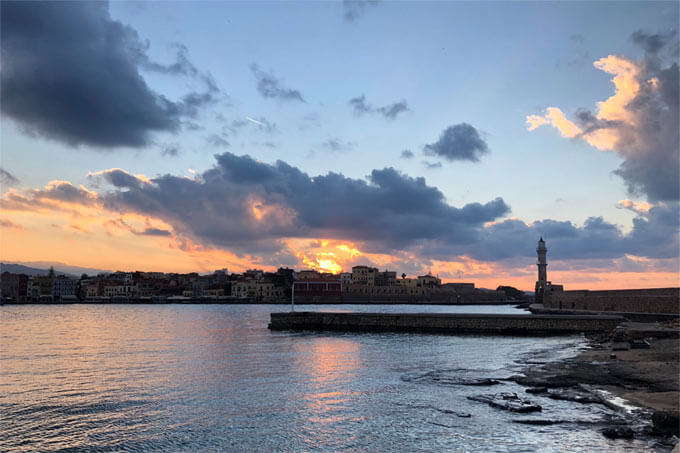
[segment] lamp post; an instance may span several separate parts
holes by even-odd
[[[291,292],[291,312],[294,312],[294,293],[295,283],[294,280],[292,285]]]

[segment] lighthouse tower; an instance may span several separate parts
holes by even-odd
[[[541,236],[538,242],[537,252],[538,258],[537,264],[538,268],[538,279],[535,288],[535,303],[543,303],[543,297],[548,288],[547,273],[547,261],[546,257],[547,253],[545,242]]]

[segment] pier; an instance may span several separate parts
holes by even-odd
[[[621,316],[601,315],[506,315],[484,314],[444,314],[358,313],[287,312],[285,313],[271,313],[271,320],[268,328],[273,330],[322,331],[396,332],[405,332],[451,334],[524,335],[558,335],[591,332],[606,332],[612,330],[625,319]]]

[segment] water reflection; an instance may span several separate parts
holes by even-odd
[[[621,449],[644,450],[650,448],[639,441],[613,443],[585,425],[536,427],[512,424],[512,416],[468,401],[465,396],[478,389],[442,384],[442,376],[450,380],[459,375],[472,378],[513,373],[528,358],[562,345],[581,341],[577,338],[505,338],[383,334],[311,334],[267,331],[269,311],[281,311],[281,306],[186,306],[74,305],[0,307],[0,451],[56,451],[62,449],[121,451],[302,451],[306,450],[393,451],[558,451],[568,447],[570,451]],[[587,420],[600,420],[608,409],[545,399],[544,413]],[[370,307],[362,310],[420,310],[428,307]],[[471,412],[470,419],[458,418],[452,411]],[[408,379],[428,373],[438,379]],[[504,382],[503,390],[522,391]]]

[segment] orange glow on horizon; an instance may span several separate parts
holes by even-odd
[[[306,268],[330,273],[349,272],[354,265],[369,265],[402,273],[423,275],[430,270],[445,282],[469,281],[480,287],[494,289],[500,285],[511,285],[523,290],[533,290],[536,277],[534,259],[527,258],[525,265],[480,261],[467,257],[452,257],[450,261],[429,260],[410,253],[379,254],[362,251],[363,245],[344,240],[329,238],[284,238],[281,256],[288,260],[279,264],[271,260],[277,256],[238,255],[229,251],[197,242],[161,219],[138,214],[107,211],[100,203],[96,193],[63,181],[50,181],[45,190],[68,185],[67,189],[80,190],[87,204],[31,197],[43,192],[29,191],[24,195],[12,189],[2,197],[9,204],[0,220],[0,259],[5,262],[53,261],[78,266],[111,270],[177,272],[207,272],[226,267],[233,273],[256,267],[272,272],[279,266],[291,266],[298,270]],[[566,289],[601,289],[659,287],[679,287],[678,260],[656,260],[633,256],[626,256],[613,261],[610,268],[587,268],[588,262],[580,263],[578,270],[560,269],[559,265],[550,268],[549,277],[555,284],[564,284]],[[271,217],[277,218],[286,209],[275,206],[262,208],[258,205],[254,207],[265,222]],[[621,206],[643,214],[652,209],[650,204],[621,200]],[[289,261],[292,254],[297,262]]]
[[[106,227],[103,221],[78,223],[68,219],[25,213],[11,215],[10,223],[2,224],[0,238],[0,259],[4,262],[54,261],[76,266],[114,270],[176,272],[207,272],[226,267],[232,272],[242,272],[250,268],[257,267],[274,272],[277,263],[264,265],[257,256],[238,256],[230,252],[201,245],[185,238],[139,235],[124,227]],[[654,267],[656,260],[627,255],[626,260],[641,267],[640,271],[620,271],[609,269],[549,270],[549,279],[556,284],[563,284],[566,289],[614,289],[680,286],[680,274],[674,261]],[[444,283],[461,281],[474,282],[477,287],[493,289],[500,285],[509,285],[532,292],[536,279],[536,268],[533,259],[527,259],[526,265],[519,267],[498,262],[484,262],[461,256],[454,261],[430,261],[421,271],[430,269],[441,278]],[[364,254],[351,242],[328,240],[325,248],[321,248],[322,241],[294,239],[284,241],[299,260],[296,269],[310,268],[325,272],[351,271],[352,265],[365,264],[394,270],[401,274],[401,258],[397,256]],[[147,219],[125,218],[125,222],[137,229],[147,224]],[[164,224],[152,219],[151,224],[164,230]],[[120,217],[112,217],[104,220],[113,221]]]
[[[323,239],[310,240],[288,239],[287,244],[290,249],[294,251],[296,256],[303,267],[323,272],[329,272],[334,274],[338,274],[344,270],[347,271],[345,267],[348,260],[362,255],[362,253],[356,248],[354,244],[342,243],[333,240]]]

